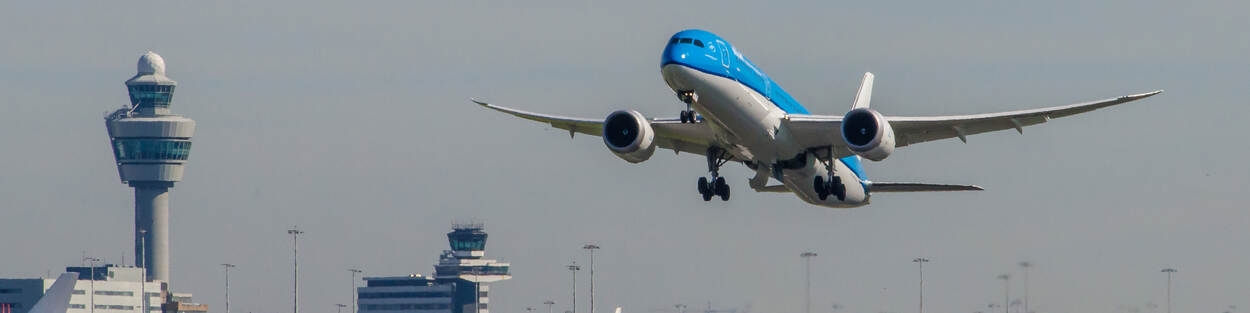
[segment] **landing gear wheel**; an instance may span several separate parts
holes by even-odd
[[[723,177],[717,177],[715,180],[715,194],[720,196],[723,201],[727,201],[729,199],[730,195],[729,187]]]
[[[834,194],[839,201],[845,201],[846,193],[846,188],[844,184],[840,180],[835,177],[835,180],[829,183],[829,193]]]
[[[692,110],[686,110],[680,112],[680,119],[682,123],[695,123],[696,121],[696,115],[694,111]]]
[[[733,156],[723,150],[716,147],[710,147],[706,153],[708,166],[710,177],[700,177],[698,180],[698,190],[705,201],[710,201],[713,197],[718,196],[724,201],[728,201],[730,194],[729,187],[724,178],[719,176],[719,167],[732,160]],[[689,121],[694,122],[694,115],[693,111],[689,111]],[[683,115],[683,118],[687,117]]]
[[[823,177],[817,175],[814,179],[813,186],[820,200],[826,200],[829,195],[829,191],[828,187],[824,181]]]

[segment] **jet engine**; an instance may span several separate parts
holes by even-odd
[[[880,161],[888,157],[895,148],[895,136],[889,123],[879,112],[866,108],[857,108],[847,113],[842,120],[841,133],[844,140],[852,151],[862,157],[875,161]]]
[[[656,148],[654,140],[655,134],[649,122],[638,111],[630,111],[618,110],[608,115],[604,122],[602,138],[607,147],[617,156],[631,163],[639,163],[647,160],[652,156]]]

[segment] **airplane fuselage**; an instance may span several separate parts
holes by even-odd
[[[716,134],[718,145],[739,160],[749,162],[760,171],[781,182],[801,199],[812,204],[830,207],[854,207],[866,205],[869,199],[868,186],[858,156],[833,160],[834,174],[846,188],[844,200],[831,197],[821,201],[814,185],[815,177],[819,176],[828,181],[828,168],[808,151],[787,128],[785,117],[789,114],[809,114],[806,110],[726,41],[711,33],[699,30],[688,30],[677,33],[671,38],[662,55],[661,70],[664,80],[676,93],[691,92],[695,95],[689,106],[701,116],[697,123],[707,123]]]

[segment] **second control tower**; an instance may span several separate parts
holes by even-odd
[[[146,268],[147,280],[170,281],[169,259],[169,191],[175,183],[182,180],[184,165],[188,157],[195,125],[193,120],[170,113],[171,100],[177,83],[165,75],[165,64],[162,57],[152,52],[148,52],[139,58],[137,74],[125,82],[130,96],[130,104],[107,115],[105,119],[121,181],[135,189],[135,249],[137,265]]]

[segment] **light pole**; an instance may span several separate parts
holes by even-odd
[[[552,313],[553,304],[554,306],[555,302],[552,300],[547,300],[543,303],[546,304],[548,306],[549,312],[547,313]]]
[[[599,246],[592,244],[587,244],[583,246],[583,249],[588,250],[590,255],[590,313],[594,313],[595,309],[594,302],[595,298],[594,289],[595,284],[594,275],[594,251],[600,249]]]
[[[296,226],[291,229],[287,230],[288,234],[292,235],[293,241],[293,267],[294,271],[293,280],[293,313],[298,313],[298,236],[304,233],[304,231],[298,230]]]
[[[91,269],[90,280],[91,281],[90,286],[91,292],[90,299],[90,303],[91,307],[90,312],[94,312],[94,296],[95,292],[94,285],[95,278],[94,271],[96,266],[95,264],[101,260],[93,257],[84,257],[84,261],[90,262]]]
[[[347,306],[348,305],[342,304],[335,304],[338,313],[342,313],[341,310],[343,308]]]
[[[576,282],[577,272],[581,268],[574,262],[566,267],[571,271],[572,275],[572,313],[577,313],[576,298],[577,300],[576,293],[577,286]]]
[[[230,293],[229,274],[230,268],[236,267],[236,265],[228,263],[224,263],[220,265],[224,268],[225,276],[225,312],[230,313]]]
[[[139,229],[140,237],[140,258],[141,280],[140,284],[141,290],[141,313],[150,313],[148,309],[148,303],[150,299],[145,290],[146,284],[148,281],[146,275],[146,268],[147,264],[146,259],[146,237],[147,229]]]
[[[1177,270],[1173,268],[1166,268],[1161,270],[1161,272],[1166,273],[1167,277],[1167,302],[1166,300],[1167,308],[1167,312],[1170,313],[1172,312],[1171,286],[1172,280],[1172,274],[1177,272]]]
[[[674,306],[677,311],[676,313],[685,313],[685,308],[686,310],[687,306],[683,304],[676,304]]]
[[[352,302],[351,307],[351,313],[356,313],[358,309],[357,306],[356,278],[356,275],[361,273],[364,271],[353,268],[347,270],[352,274],[351,283],[351,296]]]
[[[480,283],[481,267],[475,267],[473,273],[474,273],[475,299],[475,308],[474,313],[480,313],[480,309],[481,305],[480,298],[481,293],[480,290]]]
[[[1032,313],[1029,309],[1029,269],[1034,265],[1030,262],[1026,261],[1023,261],[1018,264],[1022,269],[1022,274],[1024,293],[1024,301],[1023,301],[1025,313]]]
[[[1003,305],[1005,312],[1010,313],[1009,292],[1009,284],[1010,274],[1003,274],[996,277],[1004,281],[1004,301]]]
[[[810,259],[819,255],[814,252],[808,252],[804,252],[800,254],[800,257],[804,259],[805,263],[805,280],[806,284],[805,295],[805,313],[811,313],[810,306],[811,287],[810,266]]]
[[[923,264],[929,262],[930,260],[926,258],[921,257],[919,258],[914,258],[913,262],[917,263],[919,267],[919,312],[923,313],[924,288],[923,287]]]

